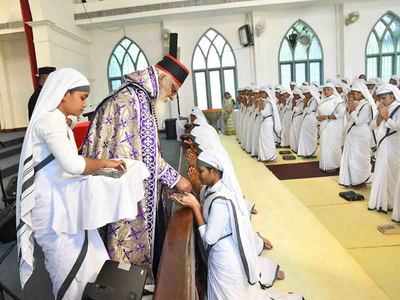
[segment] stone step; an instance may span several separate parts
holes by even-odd
[[[17,154],[20,154],[22,149],[22,144],[17,144],[19,145],[15,145],[8,147],[4,148],[0,148],[0,160],[4,159]]]

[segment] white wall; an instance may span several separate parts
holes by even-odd
[[[279,70],[278,59],[280,44],[286,32],[297,20],[301,19],[313,28],[320,39],[323,48],[324,68],[324,79],[332,79],[342,75],[352,78],[357,74],[365,72],[364,59],[365,43],[370,30],[379,17],[389,9],[400,15],[400,2],[389,0],[376,1],[347,1],[343,6],[331,3],[322,3],[277,5],[247,12],[238,12],[230,14],[213,13],[192,15],[185,15],[170,17],[166,16],[159,22],[139,25],[125,24],[125,34],[139,44],[149,58],[150,63],[155,63],[162,55],[162,41],[160,37],[163,28],[179,34],[180,58],[187,66],[191,67],[192,54],[198,40],[203,33],[210,27],[215,28],[229,41],[233,48],[237,59],[238,81],[239,87],[252,85],[275,84],[279,83]],[[90,77],[93,81],[93,92],[91,96],[91,102],[97,103],[108,94],[107,73],[107,64],[109,56],[113,47],[123,36],[123,30],[107,32],[96,29],[89,32],[92,43],[90,50]],[[249,21],[248,15],[252,16],[253,23],[265,22],[266,28],[263,34],[259,37],[255,37],[255,47],[242,48],[239,43],[237,30],[242,25]],[[193,85],[192,77],[190,75],[180,91],[181,114],[186,116],[194,104]],[[341,36],[337,28],[348,13],[355,10],[359,11],[361,16],[359,21],[349,26],[343,26],[344,36]],[[177,105],[173,102],[168,109],[164,104],[158,110],[162,120],[168,117],[177,115]]]
[[[59,68],[66,67],[74,67],[85,74],[89,74],[89,48],[90,40],[87,31],[82,29],[74,24],[73,9],[73,2],[68,0],[31,0],[30,2],[33,21],[32,28],[34,35],[34,39],[37,61],[39,67],[49,65]]]
[[[4,129],[24,127],[27,123],[27,104],[32,91],[32,85],[29,62],[27,54],[27,50],[24,33],[17,33],[13,34],[0,36],[0,123],[0,128]]]
[[[34,41],[38,67],[45,66],[54,66],[58,68],[71,67],[78,69],[85,74],[89,74],[89,46],[90,42],[87,32],[74,24],[73,11],[73,2],[65,0],[30,0],[31,10],[33,19],[32,28],[34,35]],[[0,113],[0,123],[2,129],[22,127],[27,125],[27,101],[33,91],[33,87],[30,76],[30,66],[24,33],[17,32],[10,34],[0,34],[0,102],[1,106]],[[0,23],[18,21],[22,19],[18,0],[0,0]]]
[[[275,85],[279,83],[279,50],[282,39],[293,24],[300,19],[311,26],[320,39],[322,45],[324,58],[324,79],[336,77],[336,54],[335,37],[336,31],[335,22],[334,5],[314,5],[301,5],[288,7],[274,8],[266,10],[261,10],[254,12],[255,23],[265,20],[266,30],[259,38],[255,37],[257,80],[259,85],[267,83]]]
[[[178,42],[180,49],[180,60],[191,69],[192,53],[197,43],[202,34],[211,27],[217,30],[231,43],[236,55],[238,66],[238,76],[239,86],[250,85],[252,76],[249,61],[249,56],[250,48],[242,48],[239,43],[237,30],[240,25],[244,24],[245,20],[245,14],[232,15],[213,17],[214,16],[200,17],[182,17],[178,19],[174,18],[166,18],[161,22],[138,25],[132,24],[125,24],[124,29],[109,32],[101,30],[97,28],[90,31],[90,37],[92,41],[90,48],[90,77],[93,82],[93,92],[90,97],[90,103],[98,103],[108,94],[107,73],[107,66],[108,60],[113,48],[124,35],[132,39],[142,48],[151,64],[155,63],[163,56],[163,42],[161,36],[162,29],[168,29],[169,31],[178,33]],[[181,115],[187,115],[194,104],[192,77],[189,76],[180,91]],[[162,104],[157,108],[159,116],[161,120],[170,117],[170,110],[173,116],[177,116],[177,105],[175,102],[168,105]]]
[[[344,14],[346,15],[353,11],[360,11],[360,19],[355,23],[344,28],[344,38],[345,50],[344,55],[345,77],[352,78],[357,74],[365,73],[365,50],[368,37],[370,31],[381,16],[390,10],[400,16],[400,1],[384,0],[386,1],[376,1],[368,2],[362,1],[347,3],[344,4]]]
[[[202,13],[159,17],[150,21],[125,21],[118,24],[114,23],[104,28],[105,25],[91,25],[84,29],[74,24],[73,16],[74,6],[73,1],[65,0],[30,0],[32,8],[34,37],[38,66],[53,65],[59,68],[68,66],[76,68],[88,76],[92,84],[91,103],[96,104],[108,95],[107,63],[113,47],[125,35],[134,40],[144,51],[151,65],[155,63],[163,56],[163,42],[160,34],[164,28],[179,34],[180,59],[190,68],[194,48],[201,35],[210,27],[215,28],[229,41],[233,48],[237,59],[238,81],[239,87],[255,84],[275,84],[279,83],[278,54],[281,40],[292,24],[299,19],[310,25],[320,38],[324,55],[324,79],[342,75],[352,78],[357,74],[365,72],[365,46],[369,32],[380,16],[390,9],[400,16],[400,2],[396,0],[366,1],[358,0],[344,2],[343,6],[325,3],[275,5],[257,9],[249,9],[241,11],[213,11]],[[249,21],[249,16],[254,23],[265,22],[267,30],[259,37],[255,37],[255,47],[241,48],[238,38],[238,28]],[[14,0],[0,0],[0,22],[19,20],[19,7]],[[190,75],[180,92],[182,114],[187,115],[194,102],[192,77]],[[359,11],[361,20],[349,26],[343,26],[343,38],[338,33],[338,20],[343,18],[352,11]],[[18,94],[12,94],[20,99],[5,100],[4,91],[0,90],[2,102],[9,101],[20,103],[27,100],[23,95],[32,93],[31,85],[28,81]],[[176,103],[159,105],[158,110],[161,119],[176,115],[177,108]],[[22,45],[12,58],[5,58],[14,64],[20,58],[18,65],[27,65],[27,56]],[[7,80],[14,81],[12,75],[3,73]],[[5,51],[9,56],[15,54],[3,50],[3,61]],[[6,70],[4,63],[1,69]],[[6,14],[4,8],[9,8]]]
[[[19,1],[13,0],[0,0],[0,23],[5,23],[9,22],[22,21],[21,12],[20,10]]]
[[[191,69],[192,58],[193,52],[198,41],[203,34],[211,27],[215,29],[225,37],[231,45],[234,50],[237,62],[238,76],[238,86],[247,86],[251,84],[254,76],[251,71],[250,58],[250,54],[251,48],[244,48],[240,46],[238,35],[238,27],[245,24],[246,14],[232,14],[232,15],[177,18],[172,18],[164,19],[164,27],[173,32],[178,33],[178,42],[180,49],[180,60]],[[193,85],[191,74],[186,80],[180,91],[181,101],[181,111],[182,115],[188,115],[194,104]]]
[[[107,75],[108,61],[113,49],[118,42],[125,36],[133,40],[144,52],[150,64],[155,64],[162,56],[161,25],[158,21],[155,23],[151,23],[136,25],[132,23],[126,24],[122,27],[118,28],[105,29],[97,28],[90,30],[89,34],[92,42],[90,46],[90,70],[89,75],[92,85],[92,90],[89,101],[91,104],[96,105],[109,94],[109,89]],[[169,107],[165,104],[159,103],[157,110],[159,116],[161,120],[169,117]]]

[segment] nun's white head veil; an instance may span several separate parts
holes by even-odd
[[[33,147],[32,141],[33,129],[36,123],[45,113],[53,111],[58,107],[65,94],[70,90],[82,87],[89,88],[89,83],[86,77],[74,69],[68,68],[64,68],[56,71],[50,74],[41,91],[30,122],[26,132],[21,153],[18,173],[17,196],[16,201],[17,223],[17,236],[20,278],[22,288],[32,274],[34,266],[34,259],[33,254],[34,248],[32,226],[32,210],[35,206],[35,199],[36,195],[34,182]]]
[[[400,102],[400,89],[395,86],[391,84],[386,83],[378,87],[376,93],[377,96],[381,96],[380,95],[392,93],[394,96],[396,101],[399,102]]]
[[[351,86],[351,91],[356,91],[360,92],[363,96],[369,103],[371,105],[373,116],[373,118],[375,118],[378,112],[378,110],[375,102],[364,81],[360,80],[356,80]]]

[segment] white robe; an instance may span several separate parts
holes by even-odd
[[[394,207],[395,199],[399,199],[397,194],[395,193],[397,184],[399,180],[400,166],[400,156],[399,152],[400,146],[400,109],[387,121],[382,121],[378,128],[376,120],[372,122],[372,128],[376,130],[377,134],[378,146],[376,153],[376,161],[368,207],[371,210],[376,210],[389,211]],[[389,114],[391,114],[400,103],[395,101],[389,106]],[[396,131],[398,132],[385,138],[388,128],[391,132]],[[396,213],[393,214],[397,217],[398,215],[398,201],[396,201]]]
[[[234,117],[235,129],[236,139],[239,140],[240,126],[241,119],[242,113],[242,104],[240,104],[240,108],[234,110]]]
[[[339,175],[339,184],[347,186],[355,186],[367,182],[371,175],[371,165],[370,161],[371,157],[371,134],[370,123],[372,119],[372,110],[367,100],[362,100],[358,105],[356,109],[350,114],[350,118],[347,124],[345,140]]]
[[[237,224],[237,211],[234,210],[227,199],[232,199],[232,194],[220,180],[213,186],[202,191],[201,196],[201,200],[203,204],[203,213],[206,223],[198,228],[201,237],[208,254],[208,281],[207,300],[214,300],[262,299],[270,299],[274,296],[277,297],[273,299],[289,300],[299,300],[303,297],[293,294],[287,294],[270,289],[262,290],[259,284],[249,285],[242,258],[243,256],[236,237],[236,232],[237,228],[232,228],[233,224]],[[257,268],[259,276],[258,281],[270,288],[274,284],[279,270],[279,266],[266,257],[257,257]],[[215,199],[223,196],[226,199]]]
[[[320,123],[320,159],[319,166],[322,171],[329,171],[337,169],[340,167],[341,157],[342,152],[341,148],[343,143],[343,120],[345,113],[345,104],[341,98],[333,95],[330,97],[322,100],[318,108],[318,115],[334,115],[337,120],[325,120]]]
[[[254,131],[252,141],[251,152],[251,156],[256,157],[258,156],[259,151],[258,147],[260,135],[261,126],[263,119],[261,112],[257,112],[257,116],[255,120]]]
[[[249,114],[248,121],[246,136],[245,147],[246,152],[251,153],[251,149],[254,131],[255,123],[256,110],[254,106],[252,106]]]
[[[137,168],[133,168],[120,178],[116,179],[100,176],[92,176],[68,175],[84,173],[85,161],[78,153],[71,129],[66,125],[65,116],[58,110],[44,114],[38,121],[33,133],[33,151],[36,165],[51,154],[56,158],[35,174],[35,185],[36,197],[35,205],[32,210],[32,228],[35,239],[43,251],[45,258],[45,266],[51,278],[54,296],[56,295],[67,276],[70,272],[82,248],[86,229],[88,233],[88,251],[77,273],[62,299],[67,300],[81,299],[83,291],[87,283],[94,281],[103,264],[109,257],[105,247],[96,229],[110,223],[125,219],[134,219],[137,213],[137,202],[144,198],[144,190],[143,181],[149,174],[145,166],[138,162]]]
[[[288,100],[287,98],[287,104],[285,105],[282,122],[281,141],[281,147],[286,147],[290,146],[290,133],[292,121],[292,101],[291,96]]]
[[[271,161],[276,160],[277,154],[275,142],[274,125],[273,110],[271,102],[267,100],[265,107],[261,113],[263,120],[261,125],[259,138],[258,143],[258,159],[262,161]]]
[[[282,103],[279,103],[278,106],[279,116],[282,123],[284,119],[285,108],[285,104],[284,106]]]
[[[299,138],[298,155],[306,157],[312,156],[316,153],[317,149],[318,135],[318,122],[316,118],[316,113],[318,104],[316,98],[310,98],[308,105],[304,108],[303,117]]]
[[[301,127],[303,119],[302,114],[303,114],[303,110],[304,102],[300,99],[298,100],[297,100],[296,104],[293,109],[292,120],[290,132],[290,147],[293,152],[297,153],[298,151],[299,139]]]
[[[246,107],[244,112],[244,116],[242,121],[241,124],[241,146],[244,150],[245,149],[246,137],[247,137],[248,121],[250,113],[250,111],[251,107]]]

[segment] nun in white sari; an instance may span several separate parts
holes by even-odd
[[[379,87],[376,93],[380,98],[380,102],[378,107],[379,113],[378,117],[372,122],[372,128],[376,130],[378,143],[376,153],[376,161],[371,190],[368,206],[370,210],[377,210],[387,212],[393,209],[393,219],[399,222],[400,216],[399,198],[400,152],[400,92],[398,88],[393,85],[386,84]]]
[[[264,104],[264,98],[263,100],[262,98],[258,100],[256,108],[257,109],[255,118],[254,123],[255,121],[252,137],[251,151],[250,153],[252,157],[257,157],[259,149],[258,148],[258,143],[260,135],[261,123],[262,125],[263,118],[261,112],[262,108]]]
[[[245,107],[244,117],[242,122],[241,135],[241,145],[242,149],[245,149],[246,145],[249,123],[252,107],[249,103],[249,100],[247,100],[246,109]]]
[[[273,92],[269,89],[264,89],[267,96],[264,107],[261,113],[263,120],[261,125],[259,138],[258,143],[258,159],[261,161],[271,161],[276,160],[277,156],[276,145],[275,141],[280,135],[281,129],[281,125],[279,113],[276,102],[277,101]]]
[[[343,120],[345,113],[345,103],[336,90],[334,85],[332,83],[328,83],[323,86],[323,97],[318,107],[317,118],[320,123],[320,159],[319,166],[322,171],[332,171],[338,169],[340,166],[342,152],[341,148],[343,144]]]
[[[137,213],[137,203],[144,198],[143,180],[149,176],[148,169],[139,161],[126,161],[129,170],[118,179],[101,176],[85,176],[103,168],[115,168],[123,166],[121,161],[99,160],[88,159],[79,155],[72,133],[66,122],[68,112],[78,116],[83,110],[83,106],[89,91],[89,82],[82,74],[72,69],[60,69],[49,76],[42,90],[25,135],[19,166],[17,193],[17,220],[19,269],[22,288],[26,284],[34,269],[34,238],[42,249],[45,257],[45,265],[52,282],[53,292],[56,299],[72,300],[81,299],[86,283],[94,281],[104,262],[110,258],[96,228],[124,219],[134,219]]]
[[[303,103],[304,97],[302,93],[302,91],[298,88],[293,89],[293,94],[294,98],[293,99],[294,103],[293,107],[291,124],[290,133],[290,147],[293,152],[297,153],[298,151],[299,139],[303,118],[303,114],[304,102]]]
[[[351,87],[352,98],[348,103],[348,107],[350,119],[347,124],[345,132],[345,139],[339,175],[339,184],[346,186],[357,186],[366,183],[369,179],[371,175],[371,145],[372,137],[370,124],[377,114],[377,108],[375,103],[365,84],[360,81],[356,81]]]
[[[242,205],[233,192],[229,189],[229,170],[225,170],[224,158],[216,151],[203,151],[199,157],[200,176],[204,185],[200,197],[200,202],[192,195],[177,196],[177,200],[193,210],[200,234],[208,254],[208,281],[207,300],[265,299],[294,300],[303,298],[295,294],[281,293],[270,288],[278,277],[279,266],[267,258],[258,256],[255,250],[251,224],[247,214],[246,207]]]
[[[239,142],[240,144],[240,132],[241,120],[243,116],[243,112],[244,106],[242,102],[243,100],[243,96],[241,95],[241,91],[239,91],[238,101],[239,105],[239,107],[236,114],[237,118],[235,118],[235,126],[236,138]]]
[[[245,150],[247,153],[251,153],[251,150],[254,132],[255,131],[256,119],[258,111],[257,104],[256,106],[255,97],[254,99],[253,97],[254,101],[251,107],[247,123],[246,137],[245,146]]]
[[[298,155],[305,157],[310,157],[316,154],[318,143],[318,122],[316,117],[318,104],[319,100],[319,92],[312,87],[303,87],[303,94],[305,97],[304,104],[303,119],[300,132],[299,139]]]
[[[281,97],[283,98],[285,102],[284,107],[282,124],[281,137],[281,147],[289,147],[290,145],[290,135],[292,120],[292,102],[293,96],[291,90],[286,88],[283,88],[280,93]]]
[[[245,96],[242,96],[242,98],[240,106],[240,119],[238,127],[239,127],[237,133],[237,137],[239,144],[242,144],[243,129],[245,116],[246,110],[245,100]]]

